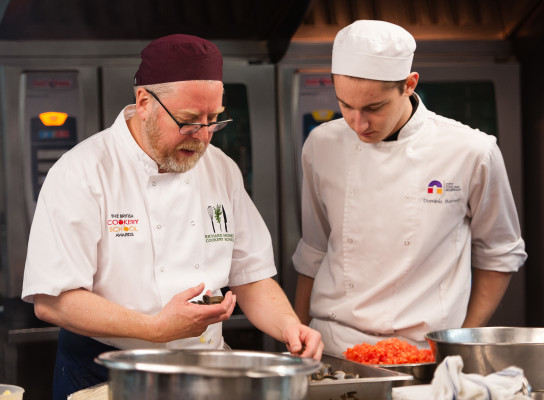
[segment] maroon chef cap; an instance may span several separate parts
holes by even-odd
[[[215,80],[222,81],[223,58],[216,45],[204,39],[195,36],[180,34],[174,34],[154,40],[141,51],[141,63],[134,79],[135,86],[190,80]]]

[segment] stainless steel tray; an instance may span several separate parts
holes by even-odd
[[[311,381],[309,385],[308,400],[347,400],[351,399],[366,400],[388,400],[392,399],[392,388],[394,382],[407,381],[415,378],[411,375],[351,361],[338,357],[327,355],[323,355],[321,362],[330,364],[335,371],[338,370],[353,374],[358,374],[359,378],[354,379]]]

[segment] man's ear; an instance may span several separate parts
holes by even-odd
[[[406,85],[405,94],[409,96],[412,95],[418,83],[419,79],[419,75],[417,72],[413,72],[408,75],[408,76],[406,80]]]
[[[151,112],[152,106],[150,99],[150,93],[142,87],[138,87],[136,91],[135,97],[135,101],[136,111],[138,113],[139,117],[144,122],[148,116]]]

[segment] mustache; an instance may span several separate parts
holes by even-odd
[[[191,140],[187,140],[183,142],[183,143],[176,147],[177,150],[201,151],[205,150],[205,144],[198,140],[195,139]]]

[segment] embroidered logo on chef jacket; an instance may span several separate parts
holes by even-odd
[[[424,199],[424,203],[440,203],[438,204],[447,203],[456,203],[461,200],[459,197],[455,198],[451,198],[452,193],[461,191],[461,186],[451,182],[445,182],[443,183],[437,180],[432,180],[427,186],[427,194],[434,195]],[[443,196],[448,198],[442,199]]]
[[[442,188],[442,184],[440,181],[434,180],[430,182],[427,189],[427,193],[432,194],[434,193],[438,194],[442,194],[443,189]]]
[[[134,217],[134,215],[129,213],[112,213],[107,221],[108,230],[111,234],[115,234],[116,237],[129,237],[134,235],[138,230],[139,219]]]
[[[210,224],[208,229],[206,230],[210,232],[210,234],[205,234],[206,242],[234,241],[234,234],[228,232],[228,216],[223,205],[221,204],[217,204],[215,205],[209,205],[207,208],[207,212],[210,219]]]

